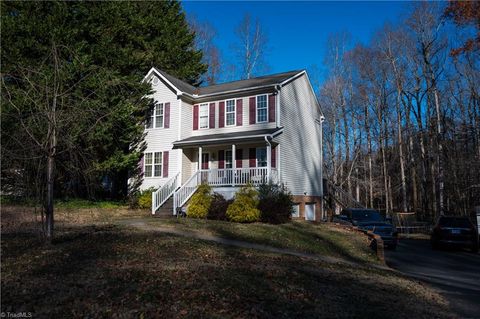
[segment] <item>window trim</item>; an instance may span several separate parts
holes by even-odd
[[[200,103],[198,109],[198,129],[201,130],[209,129],[210,128],[209,123],[210,125],[210,116],[209,103]],[[207,127],[202,127],[201,124],[201,120],[202,116],[201,115],[201,110],[202,106],[205,106],[207,111]]]
[[[165,120],[165,103],[157,103],[155,106],[155,111],[154,115],[155,121],[155,128],[164,128]],[[157,126],[157,116],[161,116],[162,120],[161,126]],[[157,115],[157,107],[158,107],[161,106],[162,108],[162,113],[161,115]]]
[[[225,105],[224,124],[225,127],[229,127],[236,126],[237,122],[236,120],[237,110],[237,100],[235,99],[227,99],[229,100],[224,100]],[[234,111],[228,112],[227,111],[227,102],[229,101],[233,101],[234,103]],[[228,116],[226,115],[230,113],[233,113],[234,115],[234,119],[233,124],[228,124],[227,121]]]
[[[233,167],[233,154],[231,149],[226,149],[228,150],[224,150],[224,169],[232,169]],[[230,154],[230,166],[232,167],[226,167],[228,166],[227,163],[228,163],[227,158],[227,152],[230,152],[231,156]]]
[[[292,212],[291,216],[294,218],[299,218],[300,216],[300,203],[294,203],[292,206]]]
[[[269,95],[267,94],[260,94],[255,96],[256,100],[255,106],[256,108],[256,124],[261,123],[268,123],[269,115]],[[266,98],[266,108],[265,106],[266,112],[266,117],[265,121],[259,121],[259,116],[258,109],[259,111],[258,104],[259,106],[258,99],[261,96],[265,96]]]
[[[143,167],[144,175],[143,173],[144,178],[159,178],[163,177],[163,167],[164,163],[163,162],[163,158],[164,152],[162,151],[160,152],[145,152],[143,157],[143,161],[144,169]],[[151,174],[152,175],[148,176],[145,174],[147,166],[151,167]],[[160,166],[160,175],[156,176],[155,173],[155,168],[156,166]],[[147,164],[146,161],[147,154],[151,154],[151,164]],[[161,162],[157,163],[155,161],[155,154],[160,154],[159,158]]]
[[[165,108],[166,102],[164,102],[160,103],[156,102],[154,107],[152,110],[152,111],[149,116],[150,122],[153,125],[150,127],[148,127],[146,122],[145,127],[146,130],[159,129],[163,129],[165,125]],[[162,114],[157,116],[161,116],[162,118],[162,126],[157,126],[157,120],[156,122],[157,114],[157,106],[158,106],[161,105],[162,107]]]
[[[268,163],[267,148],[265,147],[256,147],[256,166],[257,168],[262,167],[268,167]],[[258,161],[259,157],[258,154],[260,149],[264,149],[265,151],[265,166],[259,166],[259,159]]]

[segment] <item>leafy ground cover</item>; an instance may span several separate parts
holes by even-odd
[[[368,247],[368,242],[366,237],[360,235],[356,232],[329,224],[315,224],[302,221],[296,221],[289,223],[278,225],[274,225],[261,223],[245,224],[217,221],[197,219],[148,219],[149,225],[169,227],[186,231],[194,231],[214,235],[225,238],[240,240],[267,245],[279,248],[285,248],[295,250],[302,252],[342,258],[355,262],[366,263],[377,263],[379,262],[373,250]]]
[[[231,247],[194,239],[146,231],[115,225],[116,220],[124,218],[127,212],[118,210],[103,213],[113,215],[107,220],[99,215],[76,212],[83,216],[74,222],[58,222],[56,240],[50,245],[45,245],[36,233],[10,227],[2,235],[2,280],[1,284],[2,312],[30,312],[37,318],[65,317],[214,318],[303,318],[360,317],[383,318],[446,318],[454,316],[448,309],[447,303],[435,292],[392,271],[342,264],[333,264],[302,258]],[[203,222],[183,221],[186,227],[204,228]],[[294,224],[284,227],[304,228],[313,232],[308,226]],[[145,215],[149,212],[133,211],[132,215]],[[241,226],[263,229],[259,224]],[[275,232],[269,229],[262,232]]]

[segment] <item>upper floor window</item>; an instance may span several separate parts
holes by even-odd
[[[147,117],[146,127],[147,129],[156,128],[163,128],[164,126],[164,105],[163,103],[159,103],[155,105],[155,107],[149,113]]]
[[[226,120],[225,126],[230,126],[235,125],[236,105],[236,104],[235,100],[227,100],[226,103],[226,113],[225,122]]]
[[[199,109],[199,127],[200,129],[204,129],[209,128],[209,110],[207,102],[206,104],[200,104]]]
[[[144,177],[161,177],[162,171],[162,152],[155,152],[153,153],[145,153],[144,156]]]
[[[260,147],[262,148],[256,148],[256,155],[257,163],[257,167],[266,167],[267,165],[267,152],[265,147]]]
[[[257,123],[267,122],[268,118],[268,114],[267,95],[261,95],[257,96],[257,102],[256,104],[257,108],[256,112],[257,116]]]

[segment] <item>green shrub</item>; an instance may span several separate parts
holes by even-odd
[[[293,199],[291,194],[284,185],[277,185],[270,182],[267,184],[261,184],[259,187],[259,200],[260,220],[267,223],[278,224],[285,223],[291,220],[291,214],[293,207]]]
[[[152,205],[152,194],[156,189],[152,187],[142,191],[138,191],[134,193],[129,196],[129,206],[130,208],[134,208],[151,209]]]
[[[228,208],[226,213],[226,217],[231,221],[238,222],[254,222],[259,220],[260,216],[260,212],[257,207],[258,205],[258,192],[252,185],[247,185],[240,188],[240,189],[236,194],[233,202]]]
[[[231,200],[226,200],[222,195],[218,193],[214,193],[212,197],[212,200],[210,208],[208,212],[207,219],[216,220],[227,220],[226,213],[228,206],[233,202],[232,198]]]
[[[209,185],[203,184],[198,187],[198,188],[195,194],[193,195],[187,208],[187,216],[193,218],[206,218],[208,214],[211,205],[212,199],[211,192],[211,188]]]

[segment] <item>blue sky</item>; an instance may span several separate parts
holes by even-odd
[[[234,41],[234,31],[245,13],[249,12],[254,17],[258,17],[266,31],[269,39],[269,49],[267,60],[270,68],[268,73],[273,73],[305,68],[310,70],[315,64],[322,74],[322,64],[327,40],[330,34],[346,31],[350,33],[353,41],[367,43],[376,30],[382,27],[385,22],[396,23],[404,16],[412,3],[403,1],[343,2],[329,2],[251,1],[183,1],[182,5],[187,15],[194,15],[199,21],[207,21],[215,27],[217,34],[215,41],[225,58],[231,60],[231,45]],[[321,78],[321,74],[316,74]]]

